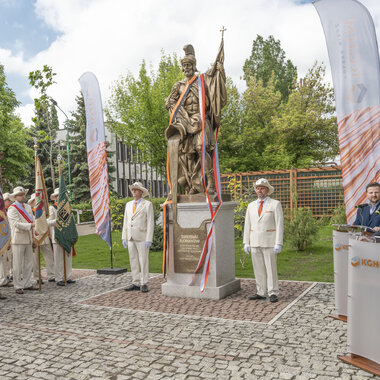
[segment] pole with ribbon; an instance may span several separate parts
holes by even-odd
[[[34,243],[36,244],[37,251],[33,254],[37,254],[38,256],[38,273],[39,291],[43,290],[42,289],[42,285],[41,270],[41,263],[40,250],[40,246],[34,239]],[[37,184],[37,170],[38,162],[37,149],[38,151],[37,139],[34,139],[34,143],[35,143],[34,147],[35,157],[35,172],[36,186]],[[35,228],[32,233],[33,237],[35,234]],[[35,189],[36,191],[37,187],[37,185]]]
[[[64,247],[62,246],[63,261],[64,273],[64,280],[65,286],[67,283],[67,279],[66,262],[66,256]],[[57,158],[58,162],[58,169],[59,177],[61,180],[61,162],[62,158],[61,154],[58,154]],[[61,183],[59,183],[59,186],[61,186]]]

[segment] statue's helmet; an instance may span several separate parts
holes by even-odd
[[[189,62],[193,64],[193,68],[195,72],[197,72],[196,63],[195,52],[193,47],[190,43],[189,45],[185,45],[183,49],[185,52],[185,56],[181,59],[181,63],[183,64],[187,62]]]

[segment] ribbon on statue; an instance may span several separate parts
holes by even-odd
[[[202,122],[202,149],[201,162],[202,178],[206,194],[206,199],[209,209],[211,217],[211,220],[209,228],[199,261],[195,270],[196,274],[201,267],[203,262],[205,262],[201,278],[200,287],[201,292],[203,292],[207,283],[209,274],[212,245],[212,235],[214,222],[217,214],[222,204],[220,182],[219,162],[218,157],[217,141],[219,126],[215,129],[215,145],[213,159],[214,182],[218,198],[218,204],[214,211],[207,188],[205,178],[205,159],[207,146],[206,142],[205,123],[205,93],[204,76],[202,73],[198,78],[199,102],[200,113]]]

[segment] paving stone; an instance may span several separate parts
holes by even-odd
[[[131,281],[130,273],[113,276],[97,275],[92,271],[74,271],[77,284],[61,288],[52,283],[45,283],[42,293],[16,296],[10,287],[1,290],[9,298],[0,304],[0,379],[73,379],[77,380],[100,379],[114,380],[135,379],[195,379],[206,378],[229,379],[351,379],[358,380],[376,378],[370,374],[339,361],[336,356],[347,353],[347,325],[327,317],[334,309],[334,284],[319,283],[312,288],[279,318],[269,324],[277,315],[311,284],[280,281],[280,302],[275,305],[265,302],[248,302],[246,297],[255,291],[254,280],[242,279],[242,291],[220,301],[168,298],[161,296],[159,290],[163,280],[161,275],[150,279],[150,292],[129,294],[122,289]]]

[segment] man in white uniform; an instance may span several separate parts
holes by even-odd
[[[10,280],[11,271],[12,263],[12,252],[11,245],[9,245],[8,250],[2,255],[0,255],[0,287],[9,287],[13,286]],[[9,206],[14,202],[14,200],[10,193],[4,193],[3,196],[4,201],[5,205],[5,209],[8,210]]]
[[[257,293],[250,297],[251,300],[265,300],[268,293],[271,302],[278,302],[278,296],[277,254],[281,252],[283,241],[283,210],[280,202],[269,197],[273,193],[274,189],[265,178],[261,178],[254,185],[258,200],[252,202],[248,205],[245,220],[243,244],[244,242],[244,250],[247,254],[251,251],[252,259],[256,281]]]
[[[32,245],[33,241],[32,236],[32,229],[34,226],[33,216],[31,208],[29,205],[24,203],[26,199],[27,190],[20,186],[14,188],[12,196],[15,198],[15,202],[8,208],[8,217],[11,228],[13,260],[13,267],[14,271],[13,276],[14,287],[17,294],[23,294],[25,290],[38,290],[38,288],[33,287],[32,282],[33,254],[33,250]]]
[[[148,292],[149,266],[149,249],[153,241],[154,219],[153,206],[151,202],[142,198],[149,195],[148,190],[142,186],[142,183],[137,182],[129,186],[131,192],[134,200],[127,203],[125,209],[122,233],[122,241],[124,248],[128,247],[132,277],[132,284],[125,289],[126,291],[139,290],[141,285],[141,292]]]
[[[57,216],[57,204],[59,193],[59,188],[56,188],[53,194],[51,194],[50,199],[54,201],[55,203],[49,207],[49,214],[48,223],[50,230],[50,235],[52,240],[54,255],[54,264],[55,280],[58,286],[65,286],[64,277],[64,268],[63,249],[58,243],[55,239],[55,224]],[[68,254],[65,251],[66,275],[66,280],[67,284],[73,284],[77,281],[71,279],[72,271],[72,253]]]
[[[40,246],[40,250],[42,253],[45,261],[48,280],[50,282],[55,282],[54,262],[54,258],[53,251],[49,236],[47,236],[43,241]],[[38,282],[39,278],[39,265],[38,248],[36,247],[33,253],[33,272],[34,280]],[[28,204],[32,207],[32,211],[35,213],[34,209],[36,204],[35,198],[35,194],[34,192],[28,202]],[[49,233],[50,235],[50,230]]]

